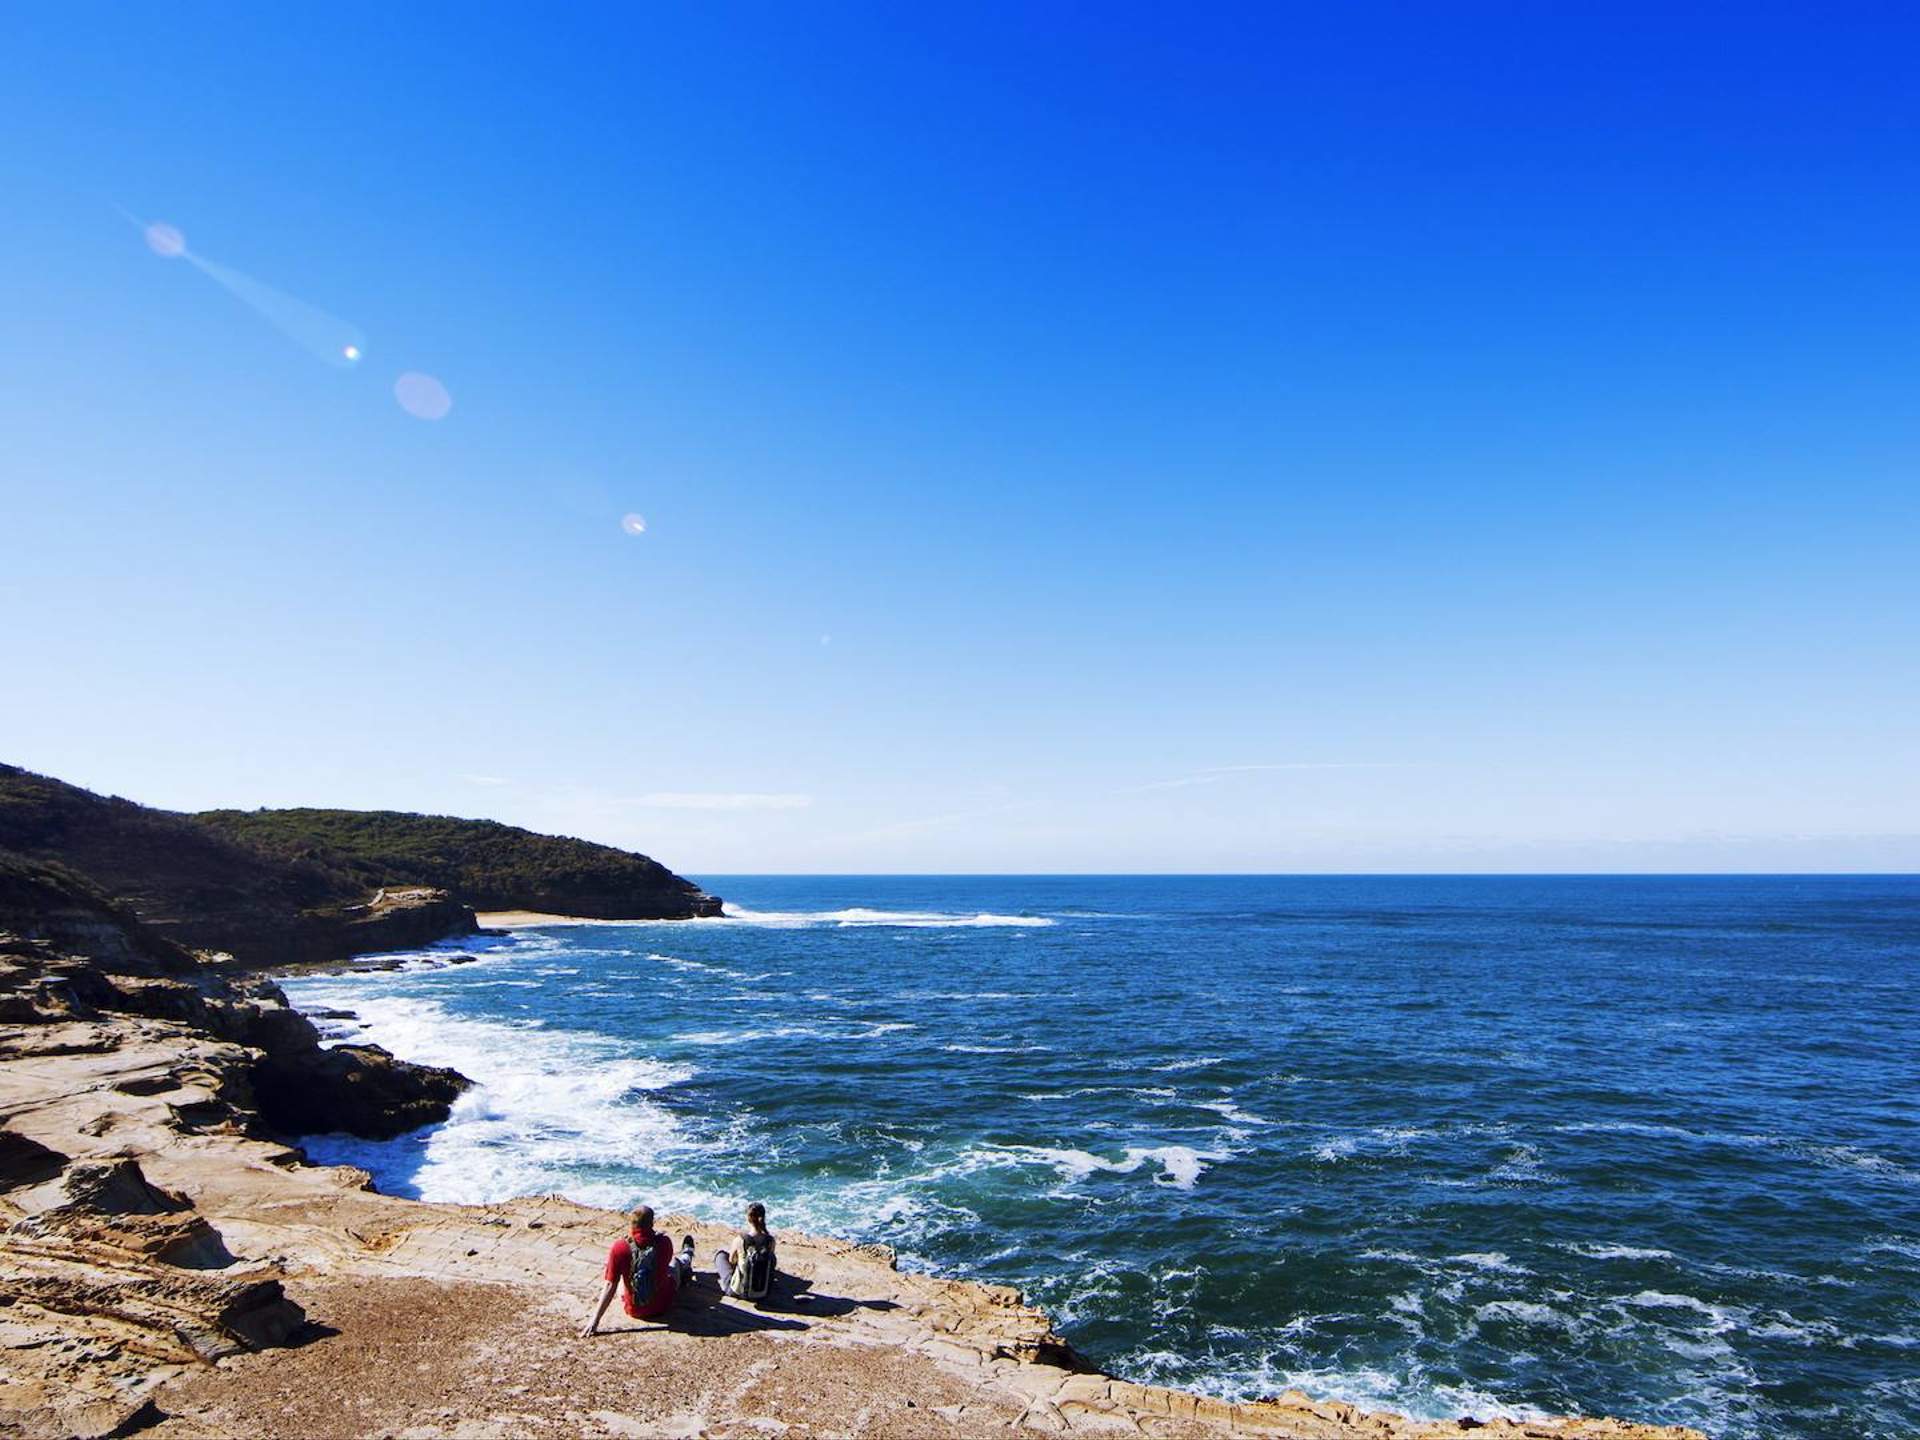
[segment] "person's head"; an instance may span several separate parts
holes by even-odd
[[[746,1217],[750,1226],[757,1232],[766,1229],[766,1209],[763,1203],[753,1202],[747,1207]]]
[[[632,1211],[629,1217],[631,1232],[637,1234],[651,1233],[654,1225],[654,1212],[651,1206],[643,1205]]]

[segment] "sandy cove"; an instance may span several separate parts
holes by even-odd
[[[579,1338],[619,1216],[548,1196],[486,1207],[420,1203],[374,1193],[362,1171],[307,1166],[296,1149],[245,1134],[227,1111],[245,1048],[160,1018],[107,1016],[1,1029],[0,1104],[7,1139],[0,1244],[0,1427],[25,1436],[141,1434],[181,1439],[271,1435],[438,1437],[948,1436],[1106,1431],[1165,1437],[1255,1433],[1313,1440],[1429,1440],[1468,1433],[1507,1440],[1699,1440],[1696,1432],[1601,1421],[1415,1424],[1290,1392],[1272,1401],[1234,1405],[1082,1371],[1043,1316],[1011,1290],[899,1272],[887,1250],[782,1233],[783,1295],[758,1310],[698,1285],[665,1326],[615,1318],[599,1338]],[[725,1238],[722,1229],[673,1217],[669,1233],[694,1232],[704,1256]]]

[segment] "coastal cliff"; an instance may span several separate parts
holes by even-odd
[[[277,986],[259,978],[230,978],[139,920],[89,882],[57,865],[28,861],[0,852],[0,1020],[28,1027],[0,1042],[0,1059],[50,1026],[85,1026],[109,1049],[142,1021],[165,1022],[201,1040],[226,1044],[240,1052],[221,1069],[219,1086],[182,1116],[194,1126],[233,1126],[248,1134],[338,1132],[384,1139],[444,1119],[468,1082],[456,1072],[399,1061],[378,1046],[324,1047],[312,1022],[292,1009]]]

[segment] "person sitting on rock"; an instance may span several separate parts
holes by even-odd
[[[769,1293],[775,1269],[775,1238],[766,1225],[766,1210],[763,1204],[754,1201],[746,1210],[747,1228],[741,1231],[735,1249],[719,1249],[715,1256],[716,1275],[722,1294],[756,1300],[763,1299]]]
[[[629,1236],[615,1241],[608,1252],[604,1273],[605,1287],[592,1317],[582,1335],[593,1336],[617,1289],[624,1290],[623,1299],[628,1315],[636,1319],[658,1319],[671,1309],[690,1262],[676,1257],[670,1238],[654,1231],[654,1211],[644,1204],[630,1214]]]

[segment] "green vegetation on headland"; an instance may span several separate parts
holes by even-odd
[[[193,949],[228,952],[242,965],[259,967],[330,960],[370,951],[414,946],[473,930],[475,908],[540,910],[614,919],[667,919],[718,914],[721,902],[648,858],[587,842],[543,836],[493,822],[381,812],[302,810],[180,814],[106,796],[0,763],[0,852],[68,867],[167,939]]]
[[[495,822],[393,812],[305,809],[202,812],[192,818],[218,835],[290,861],[317,861],[350,868],[369,885],[406,884],[443,888],[478,910],[522,909],[605,919],[685,918],[720,914],[720,902],[648,857],[581,840],[548,836]]]

